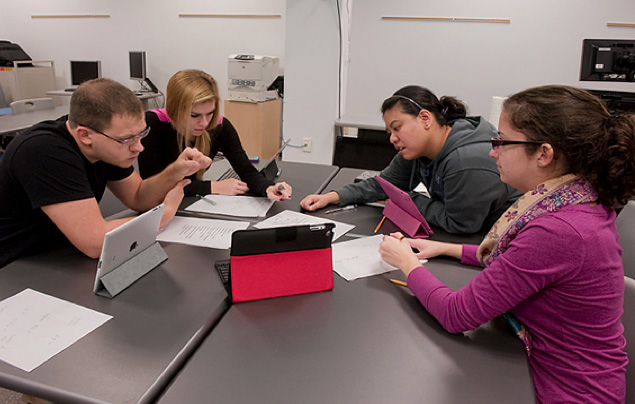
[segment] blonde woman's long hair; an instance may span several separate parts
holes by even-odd
[[[167,85],[166,100],[166,111],[171,120],[172,125],[177,133],[177,140],[180,152],[186,147],[186,138],[187,128],[191,114],[192,106],[196,104],[213,100],[215,105],[212,119],[205,131],[202,135],[196,138],[194,146],[203,154],[209,155],[211,148],[211,138],[210,133],[213,128],[218,124],[220,115],[220,98],[217,84],[212,76],[200,70],[191,69],[187,69],[175,73],[170,79]],[[197,173],[197,177],[201,177],[205,170],[202,170]]]

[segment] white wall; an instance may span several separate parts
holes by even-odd
[[[428,87],[438,95],[454,95],[465,101],[473,114],[487,116],[492,96],[510,94],[532,86],[553,83],[566,84],[596,89],[609,89],[621,91],[635,91],[635,83],[608,83],[582,82],[578,81],[583,38],[635,39],[635,28],[614,28],[606,26],[606,22],[635,22],[635,1],[629,0],[535,0],[513,1],[504,0],[474,1],[464,0],[440,1],[401,0],[395,3],[378,0],[355,1],[353,8],[350,61],[346,105],[346,113],[360,115],[377,114],[382,101],[403,85],[418,84]],[[392,20],[381,20],[382,16],[493,18],[511,19],[511,23],[460,22],[435,22]]]
[[[251,53],[278,56],[285,75],[284,136],[299,146],[304,136],[313,138],[313,153],[305,153],[293,148],[285,150],[284,159],[331,164],[335,133],[333,123],[340,113],[378,118],[381,101],[403,85],[415,83],[427,86],[439,95],[454,95],[467,102],[472,114],[487,115],[492,95],[506,95],[534,85],[553,83],[577,85],[585,88],[635,92],[634,83],[578,82],[581,46],[583,38],[635,39],[635,28],[610,28],[606,22],[635,22],[635,0],[488,0],[477,2],[470,0],[431,1],[427,0],[339,0],[342,10],[351,8],[350,39],[345,36],[350,54],[344,57],[348,62],[342,107],[338,108],[339,25],[336,0],[182,0],[178,2],[163,0],[106,1],[102,0],[40,0],[18,1],[0,0],[0,38],[19,43],[35,59],[54,59],[60,89],[70,83],[68,61],[72,59],[101,59],[104,74],[136,89],[136,83],[128,79],[127,51],[146,50],[149,77],[163,90],[171,74],[183,68],[198,68],[208,71],[219,80],[222,98],[227,98],[227,55],[235,53]],[[406,21],[381,20],[382,16],[510,18],[511,24]],[[178,18],[179,13],[252,14],[280,14],[283,18]],[[111,14],[108,19],[32,19],[31,14],[83,14]]]
[[[472,114],[488,116],[492,95],[507,95],[535,85],[558,83],[594,89],[635,92],[635,83],[582,82],[578,81],[583,38],[635,39],[635,28],[607,27],[606,22],[635,22],[635,1],[631,0],[487,0],[483,1],[459,0],[436,1],[412,0],[387,1],[381,0],[340,0],[342,10],[352,3],[350,36],[345,95],[342,108],[345,115],[366,116],[377,122],[381,101],[405,84],[418,84],[428,87],[438,95],[453,95],[465,101]],[[286,91],[294,91],[295,97],[285,101],[285,132],[294,134],[309,130],[313,140],[313,148],[319,147],[320,155],[314,160],[330,164],[335,131],[331,124],[338,117],[333,86],[337,75],[332,69],[333,60],[337,58],[338,42],[334,17],[336,0],[287,0],[287,7]],[[511,19],[511,23],[398,21],[382,20],[382,16],[493,18]],[[292,157],[302,158],[301,152]]]
[[[34,60],[54,60],[60,89],[70,86],[70,73],[69,60],[102,60],[102,76],[113,78],[136,91],[138,83],[129,79],[128,50],[143,50],[147,52],[147,75],[163,92],[170,76],[180,69],[195,68],[205,70],[217,79],[222,98],[227,99],[227,59],[230,54],[245,53],[279,56],[281,69],[284,65],[285,0],[224,0],[220,1],[184,0],[177,1],[159,0],[109,1],[97,0],[40,0],[16,1],[0,0],[0,38],[19,43]],[[179,13],[282,15],[278,18],[178,18]],[[111,18],[30,18],[34,14],[109,14]]]
[[[285,139],[291,139],[291,145],[300,145],[304,137],[312,138],[312,153],[305,153],[296,148],[288,148],[284,154],[284,160],[331,164],[334,141],[333,130],[335,118],[337,114],[338,78],[338,56],[339,42],[337,9],[335,0],[287,0],[286,53],[285,88],[283,134]]]

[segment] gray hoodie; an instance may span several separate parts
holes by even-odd
[[[452,129],[442,149],[434,160],[423,157],[409,161],[397,154],[388,166],[379,175],[404,191],[410,192],[413,200],[429,223],[450,233],[463,234],[486,232],[507,208],[520,196],[520,192],[501,182],[495,159],[487,155],[491,149],[490,138],[496,136],[497,132],[494,126],[481,117],[468,117],[450,122]],[[336,190],[340,197],[340,205],[370,202],[386,199],[386,196],[376,179],[372,178]],[[421,182],[427,187],[430,197],[412,191]]]

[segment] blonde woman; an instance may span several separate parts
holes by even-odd
[[[146,121],[152,132],[143,141],[144,150],[139,157],[139,167],[142,178],[149,177],[159,172],[176,159],[182,149],[192,146],[212,159],[219,151],[223,153],[239,176],[240,180],[231,178],[221,181],[208,181],[202,179],[202,171],[191,177],[192,183],[186,187],[184,191],[186,196],[211,194],[234,195],[244,194],[248,191],[278,201],[283,201],[291,198],[292,187],[284,182],[276,183],[266,178],[255,169],[249,160],[242,146],[237,132],[229,120],[220,115],[220,100],[218,86],[212,76],[200,70],[189,69],[178,72],[171,77],[167,85],[166,108],[146,111]]]

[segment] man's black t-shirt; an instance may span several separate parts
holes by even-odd
[[[67,116],[54,121],[45,121],[37,124],[15,137],[10,143],[0,162],[0,268],[21,256],[41,251],[68,241],[41,209],[42,206],[71,201],[92,198],[101,199],[108,181],[122,180],[132,174],[133,168],[121,168],[102,162],[90,163],[81,152],[75,140],[66,128]]]

